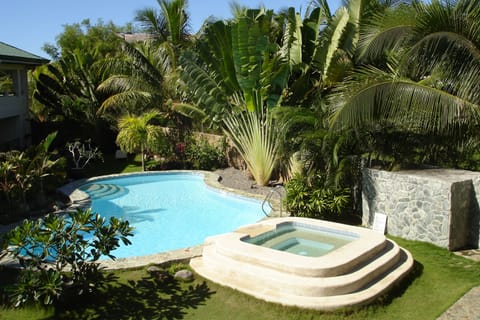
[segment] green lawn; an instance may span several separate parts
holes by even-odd
[[[128,159],[115,159],[114,154],[103,154],[103,161],[96,161],[90,165],[86,169],[86,175],[89,177],[112,174],[120,173],[124,173],[135,172],[141,171],[141,159],[139,155],[135,156],[129,155]]]
[[[45,310],[37,307],[31,307],[20,310],[0,309],[0,319],[141,319],[259,319],[406,319],[435,319],[460,297],[472,287],[480,285],[480,264],[455,255],[445,250],[426,243],[396,239],[393,239],[412,253],[416,262],[414,272],[404,283],[374,305],[356,310],[323,313],[316,311],[285,307],[261,301],[227,288],[216,285],[199,277],[192,283],[186,284],[171,280],[159,281],[149,276],[144,269],[116,271],[117,281],[99,296],[93,297],[76,297],[69,302]],[[14,276],[4,269],[0,275],[0,285]]]

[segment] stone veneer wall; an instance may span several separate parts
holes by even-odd
[[[362,182],[363,224],[371,227],[376,212],[388,215],[387,232],[392,235],[412,240],[426,241],[452,250],[468,247],[479,247],[480,229],[479,225],[480,215],[479,205],[480,197],[480,173],[461,170],[440,169],[409,170],[394,172],[390,172],[366,168],[363,172]]]

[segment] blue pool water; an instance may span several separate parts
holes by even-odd
[[[232,231],[240,226],[256,222],[264,217],[260,201],[237,196],[218,191],[206,186],[203,175],[191,173],[157,173],[151,174],[134,175],[98,180],[82,185],[79,189],[89,194],[92,200],[92,210],[107,218],[114,216],[128,221],[135,228],[134,235],[131,239],[133,245],[123,246],[111,253],[118,258],[148,255],[202,244],[206,237],[213,235]]]

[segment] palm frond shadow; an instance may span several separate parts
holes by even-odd
[[[101,294],[89,296],[87,301],[83,300],[76,305],[74,301],[56,308],[58,313],[52,318],[105,319],[182,319],[189,308],[196,308],[204,303],[214,292],[210,290],[205,282],[199,283],[193,283],[187,286],[182,284],[171,276],[162,277],[148,276],[135,281],[131,280],[126,283],[121,283],[111,282]]]

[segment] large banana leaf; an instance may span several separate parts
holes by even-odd
[[[349,21],[349,13],[345,7],[342,7],[337,10],[335,15],[330,21],[328,25],[322,34],[322,41],[320,50],[318,50],[315,59],[315,63],[319,66],[322,71],[323,80],[327,81],[329,70],[334,58],[335,53],[341,46],[341,40],[347,25]]]
[[[294,8],[289,8],[287,12],[287,16],[283,38],[282,48],[280,50],[280,54],[288,63],[290,67],[292,67],[301,63],[302,63],[302,21],[300,15],[296,13]]]
[[[252,111],[258,109],[255,100],[255,89],[258,93],[260,77],[262,70],[263,60],[268,57],[269,45],[268,33],[262,33],[262,25],[266,24],[264,20],[269,18],[261,14],[260,10],[248,10],[247,15],[240,17],[232,26],[232,51],[236,75],[239,85],[243,92],[247,110]]]
[[[220,76],[223,85],[229,94],[240,90],[236,75],[232,51],[232,44],[231,27],[222,21],[218,21],[208,27],[205,33],[206,41],[199,41],[198,48],[199,55],[203,62],[207,64],[210,69]]]

